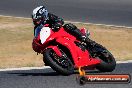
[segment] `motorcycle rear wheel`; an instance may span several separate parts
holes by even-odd
[[[49,48],[45,50],[43,54],[44,58],[43,56],[43,61],[44,59],[46,63],[47,62],[48,65],[54,70],[59,73],[63,75],[69,75],[73,73],[74,73],[74,68],[73,64],[69,58],[68,58],[64,52],[62,53],[66,56],[64,57],[60,57],[52,50],[54,49]]]
[[[97,43],[95,47],[97,51],[98,50],[100,51],[96,52],[96,57],[100,59],[101,61],[101,63],[95,67],[100,71],[103,72],[111,72],[115,69],[116,65],[116,62],[114,57],[106,48],[101,45]]]

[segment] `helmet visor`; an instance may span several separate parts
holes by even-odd
[[[33,19],[33,21],[34,25],[38,25],[42,23],[44,21],[45,21],[44,17],[41,18],[35,19]]]

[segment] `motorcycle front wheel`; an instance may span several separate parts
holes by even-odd
[[[69,75],[73,73],[74,71],[74,67],[72,62],[71,61],[63,51],[63,55],[64,56],[60,57],[52,50],[54,49],[49,48],[45,50],[43,54],[43,58],[44,62],[45,62],[54,70],[59,73],[63,75]]]

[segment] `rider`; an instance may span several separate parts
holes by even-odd
[[[59,16],[56,16],[50,13],[46,10],[44,6],[40,6],[38,7],[33,10],[32,17],[33,22],[34,26],[34,31],[38,28],[42,28],[44,24],[49,24],[49,27],[52,28],[53,31],[55,32],[59,30],[59,29],[64,23],[63,19],[58,17]],[[90,40],[82,34],[80,30],[74,25],[70,23],[68,24],[66,24],[63,26],[65,30],[66,31],[70,34],[76,37],[77,39],[86,43],[89,44]]]

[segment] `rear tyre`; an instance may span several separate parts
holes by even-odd
[[[95,48],[94,46],[96,53],[96,58],[98,58],[102,61],[101,62],[99,65],[98,64],[96,68],[102,72],[111,72],[115,69],[116,65],[116,63],[115,59],[111,53],[104,47],[101,45],[97,43],[96,42]]]
[[[74,67],[72,62],[71,61],[63,51],[62,52],[63,56],[61,57],[58,56],[53,50],[54,49],[49,49],[51,48],[47,49],[46,49],[43,54],[44,58],[43,56],[43,60],[45,60],[50,67],[57,72],[63,75],[69,75],[73,73],[74,71]]]

